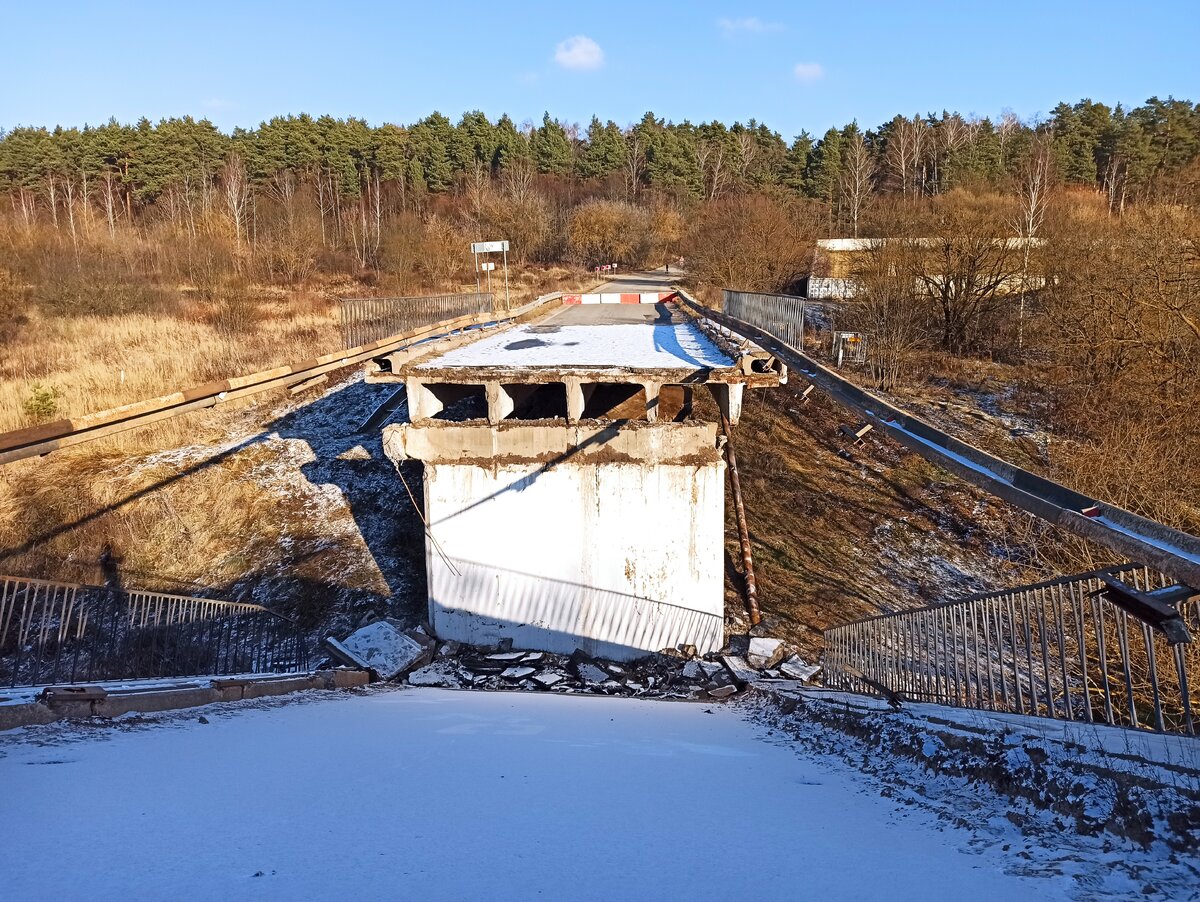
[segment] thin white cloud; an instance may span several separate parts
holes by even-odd
[[[236,109],[237,105],[235,102],[218,97],[211,97],[201,101],[201,105],[208,110],[221,111]]]
[[[796,80],[804,84],[811,84],[823,78],[825,73],[821,64],[813,62],[801,62],[794,66],[793,73]]]
[[[561,67],[571,70],[594,70],[603,66],[605,57],[602,49],[592,38],[582,35],[577,35],[568,38],[558,43],[555,50],[554,59]]]
[[[757,17],[746,17],[742,18],[721,18],[716,21],[724,36],[729,37],[739,34],[760,34],[781,31],[783,27],[782,23],[765,22]]]

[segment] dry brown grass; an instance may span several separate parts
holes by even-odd
[[[353,369],[334,375],[335,400],[325,405],[344,420],[345,450],[341,460],[317,460],[306,429],[281,428],[294,409],[308,410],[320,392],[293,399],[281,390],[205,410],[36,459],[0,466],[0,571],[89,583],[98,580],[97,554],[109,542],[117,549],[129,585],[184,593],[202,590],[228,597],[257,600],[301,613],[307,620],[342,630],[366,615],[410,616],[420,585],[424,548],[419,521],[406,503],[391,464],[350,434],[377,400],[364,386],[341,391],[336,380],[353,376]],[[32,312],[0,362],[0,431],[32,424],[22,405],[35,384],[59,388],[57,417],[82,414],[325,353],[340,346],[334,297],[362,293],[362,286],[343,279],[318,292],[272,289],[212,300],[188,298],[159,315],[56,317]],[[591,274],[560,267],[513,267],[510,271],[514,305],[554,290],[590,288],[597,281]],[[371,522],[388,524],[368,541]],[[445,290],[474,290],[474,283],[445,286]]]
[[[1029,582],[1042,574],[1026,565],[1030,557],[1026,548],[1010,540],[1014,525],[1025,517],[886,440],[870,437],[862,447],[852,447],[837,428],[848,421],[846,413],[818,393],[807,403],[800,402],[794,384],[767,391],[748,393],[742,419],[733,431],[752,541],[761,610],[772,620],[772,634],[790,636],[814,661],[822,646],[821,630],[858,618],[956,598],[977,591]],[[731,514],[726,525],[727,571],[735,575],[742,559]],[[737,575],[727,581],[726,612],[744,609]]]

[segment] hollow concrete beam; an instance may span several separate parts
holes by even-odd
[[[736,425],[740,419],[745,383],[709,383],[709,387],[720,410],[728,420],[731,425]]]
[[[410,377],[405,380],[406,392],[408,400],[409,417],[412,422],[419,422],[433,418],[444,409],[444,404],[428,386],[421,381]]]

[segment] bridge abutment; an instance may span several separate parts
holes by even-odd
[[[628,660],[681,644],[695,644],[701,652],[716,651],[723,642],[723,524],[724,462],[715,424],[687,423],[623,424],[595,422],[573,426],[551,423],[464,424],[436,423],[394,425],[385,429],[384,448],[393,460],[421,459],[425,466],[424,514],[428,523],[427,564],[430,624],[439,637],[477,645],[493,645],[510,638],[515,647],[570,653],[576,649],[615,660]]]

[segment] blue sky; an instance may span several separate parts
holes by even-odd
[[[870,128],[896,114],[948,110],[995,116],[1008,107],[1024,118],[1045,114],[1060,100],[1091,99],[1137,105],[1152,94],[1200,100],[1200,6],[1196,3],[938,2],[582,3],[390,3],[383,0],[147,2],[39,3],[7,0],[2,19],[11,38],[0,56],[0,127],[88,123],[189,114],[208,117],[225,130],[289,112],[360,116],[372,123],[411,122],[436,109],[455,119],[466,109],[538,120],[545,109],[558,118],[586,123],[593,112],[624,126],[648,110],[672,120],[760,120],[789,138],[803,129],[818,133],[853,119]]]

